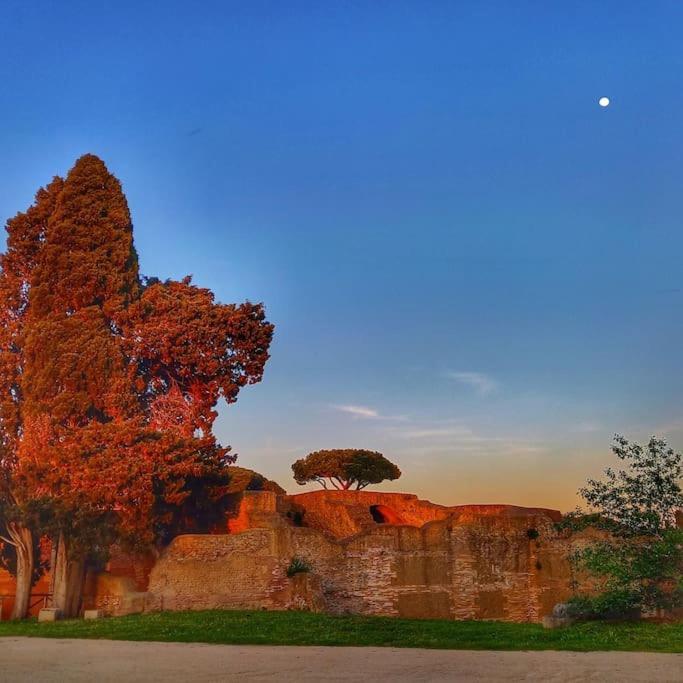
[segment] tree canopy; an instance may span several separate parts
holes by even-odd
[[[81,560],[97,545],[106,545],[115,536],[134,542],[148,542],[169,515],[169,507],[180,505],[193,495],[221,496],[228,482],[226,466],[235,460],[228,447],[218,443],[212,431],[218,400],[235,401],[241,387],[261,381],[273,330],[260,303],[218,304],[209,290],[193,285],[190,276],[180,281],[140,277],[129,209],[120,184],[96,155],[82,156],[64,179],[56,178],[37,194],[34,205],[7,222],[7,249],[0,262],[0,508],[4,509],[3,541],[27,554],[25,562],[18,553],[17,567],[28,563],[37,530],[32,511],[40,500],[52,511],[49,533],[57,536],[66,561]]]
[[[303,485],[312,481],[318,482],[323,488],[327,489],[329,484],[332,488],[340,490],[347,490],[353,487],[357,490],[362,489],[371,484],[376,484],[386,480],[394,480],[400,477],[401,473],[399,468],[378,452],[362,449],[333,449],[314,451],[304,458],[296,461],[292,466],[295,480],[298,484]]]
[[[680,485],[683,468],[683,456],[670,448],[664,440],[653,436],[645,447],[629,441],[622,436],[616,435],[611,450],[617,458],[626,464],[626,468],[616,471],[611,468],[606,469],[602,480],[590,479],[579,493],[594,511],[614,522],[613,529],[632,535],[656,535],[676,526],[676,512],[683,508],[683,496]]]

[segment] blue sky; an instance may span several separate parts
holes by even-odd
[[[657,431],[683,448],[683,400],[681,396],[683,156],[683,6],[676,2],[287,2],[4,2],[0,6],[0,214],[3,220],[29,205],[35,189],[87,152],[99,154],[122,181],[131,207],[143,273],[167,277],[191,274],[224,301],[263,300],[277,331],[264,382],[243,392],[237,404],[221,412],[216,432],[240,454],[240,460],[296,491],[289,467],[294,459],[318,448],[358,446],[379,449],[402,466],[404,477],[384,488],[411,491],[442,503],[505,502],[571,508],[577,487],[606,464],[614,431],[640,440]],[[612,99],[606,110],[596,104],[603,94]]]

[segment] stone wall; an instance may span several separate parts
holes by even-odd
[[[570,544],[581,540],[561,538],[554,529],[552,517],[542,510],[511,508],[496,511],[468,509],[466,515],[435,505],[428,514],[445,516],[418,526],[417,516],[410,518],[416,525],[374,524],[349,537],[338,540],[326,531],[289,524],[266,525],[262,528],[249,528],[235,534],[209,536],[187,535],[176,538],[161,555],[150,574],[146,609],[206,609],[213,608],[286,609],[296,605],[338,614],[349,613],[425,618],[466,619],[499,619],[509,621],[538,621],[571,593]],[[402,510],[394,494],[371,494],[364,502],[389,505],[400,514],[418,507],[415,497],[404,497],[406,508]],[[307,578],[288,579],[287,568],[294,557],[306,560],[313,569]],[[355,516],[352,510],[343,520],[346,525]],[[319,522],[327,515],[319,514],[314,518]],[[255,508],[252,500],[246,507]]]
[[[152,551],[145,554],[133,555],[114,549],[103,571],[89,571],[85,579],[83,609],[99,609],[110,616],[120,616],[145,611],[150,573],[158,558],[157,553]]]
[[[551,510],[499,505],[445,507],[421,500],[414,495],[373,492],[316,492],[287,497],[270,491],[248,491],[236,497],[221,534],[177,536],[163,551],[135,557],[115,551],[104,572],[88,574],[83,605],[115,616],[144,611],[224,608],[243,609],[308,609],[317,611],[424,618],[538,621],[571,594],[574,580],[568,558],[574,546],[584,544],[591,532],[564,537],[553,528],[560,514]],[[307,561],[312,570],[288,578],[287,570],[294,557]],[[0,572],[0,591],[13,592],[12,582]]]

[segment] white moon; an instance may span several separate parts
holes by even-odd
[[[605,107],[609,106],[610,102],[609,98],[603,96],[598,101],[600,106],[604,108]]]

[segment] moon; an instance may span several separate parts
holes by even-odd
[[[604,108],[609,106],[610,102],[609,98],[604,96],[598,100],[599,105]]]

